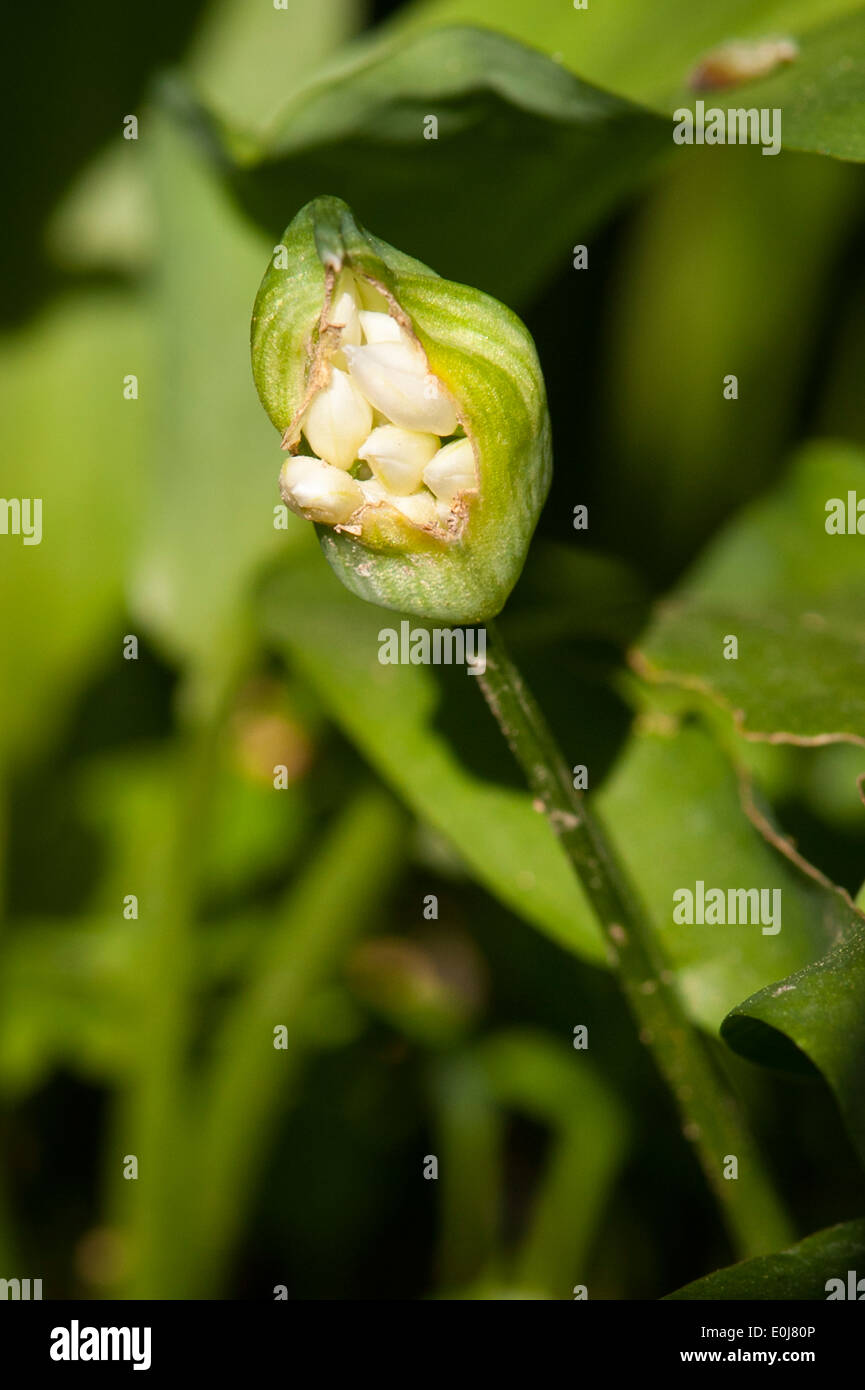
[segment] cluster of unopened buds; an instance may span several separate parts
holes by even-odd
[[[395,610],[464,624],[482,622],[499,612],[521,570],[551,479],[551,438],[543,380],[531,336],[510,310],[478,289],[447,280],[364,229],[341,199],[323,195],[301,209],[286,229],[262,281],[252,315],[252,365],[258,394],[288,453],[279,477],[284,503],[315,526],[323,552],[342,582],[359,597]]]
[[[472,445],[458,422],[456,407],[440,380],[432,373],[421,344],[390,310],[386,299],[373,288],[360,285],[350,271],[343,271],[337,280],[326,327],[334,349],[321,371],[326,377],[302,417],[302,432],[308,450],[287,458],[280,475],[281,494],[289,507],[306,519],[340,528],[361,530],[363,508],[393,507],[414,525],[430,530],[457,530],[464,515],[461,500],[477,488],[477,468]]]

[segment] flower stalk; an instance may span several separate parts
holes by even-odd
[[[743,1259],[782,1249],[794,1238],[789,1220],[774,1190],[736,1100],[703,1038],[687,1018],[673,975],[664,960],[654,928],[597,815],[582,792],[574,788],[567,765],[540,710],[508,654],[494,624],[487,624],[487,665],[477,679],[489,707],[527,779],[536,804],[559,839],[604,933],[609,963],[616,973],[638,1027],[640,1040],[647,1046],[673,1095],[682,1120],[682,1134],[693,1147],[717,1201],[734,1248]],[[723,1170],[730,1156],[738,1159],[738,1178],[726,1179]]]

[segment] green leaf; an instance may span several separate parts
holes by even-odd
[[[667,729],[663,718],[656,723],[648,715],[645,732],[636,733],[600,796],[605,819],[615,832],[620,851],[657,924],[662,945],[677,969],[680,984],[693,1015],[714,1032],[729,1009],[741,1000],[747,980],[769,982],[816,959],[848,931],[857,914],[839,892],[784,855],[744,813],[741,788],[729,762],[709,735],[693,723]],[[673,893],[686,887],[695,894],[697,881],[722,890],[756,888],[780,892],[780,931],[765,930],[757,922],[721,925],[677,923],[673,920]]]
[[[319,563],[291,564],[268,584],[262,600],[266,633],[286,649],[336,722],[418,815],[449,839],[475,878],[513,910],[576,955],[598,963],[602,956],[598,929],[558,842],[524,793],[501,783],[512,772],[506,748],[484,743],[491,728],[470,677],[461,670],[440,682],[430,667],[381,665],[378,660],[380,632],[401,620],[360,604],[342,589]],[[813,880],[774,848],[748,820],[741,805],[736,777],[717,745],[703,730],[662,719],[656,732],[645,721],[632,737],[598,800],[634,880],[640,884],[670,960],[679,975],[692,1016],[713,1031],[743,996],[816,959],[837,939],[850,917],[829,888]],[[782,931],[764,935],[759,925],[721,926],[674,925],[672,893],[701,879],[709,886],[781,888],[783,905]]]
[[[638,206],[607,308],[609,352],[601,378],[604,382],[602,495],[605,514],[614,518],[618,546],[644,559],[652,574],[675,574],[692,559],[716,526],[778,476],[813,355],[815,327],[832,292],[840,252],[861,199],[860,171],[844,164],[801,156],[753,160],[751,151],[738,148],[694,152],[678,162]],[[725,380],[731,372],[738,378],[738,399],[724,399]],[[793,224],[803,233],[793,241],[786,231]],[[685,226],[699,228],[697,235],[681,236]],[[659,556],[658,535],[665,539]]]
[[[848,1270],[862,1271],[865,1260],[865,1220],[856,1220],[831,1227],[811,1235],[788,1249],[774,1254],[762,1256],[722,1269],[689,1284],[666,1297],[671,1300],[727,1300],[748,1301],[799,1300],[819,1301],[828,1299],[827,1281],[841,1278],[846,1288]]]
[[[708,106],[780,109],[783,148],[830,155],[840,159],[862,162],[865,158],[865,15],[860,11],[804,32],[794,25],[788,31],[799,41],[799,55],[794,62],[762,79],[728,92],[710,93],[704,105]],[[681,87],[681,105],[694,107],[694,94]]]
[[[865,921],[860,917],[845,933],[841,942],[822,958],[748,998],[731,1012],[722,1025],[722,1035],[734,1050],[756,1062],[794,1073],[812,1074],[816,1066],[833,1090],[850,1136],[865,1162]]]
[[[707,105],[782,108],[784,147],[824,153],[847,159],[865,160],[865,121],[862,116],[865,87],[865,21],[859,0],[753,0],[745,6],[738,0],[718,0],[710,6],[695,5],[689,0],[660,0],[647,7],[642,0],[618,0],[577,10],[569,3],[528,6],[520,0],[435,0],[415,5],[397,21],[399,27],[458,22],[492,25],[550,54],[556,53],[582,78],[661,113],[695,101],[687,82],[701,56],[732,39],[794,38],[800,50],[796,61],[765,78],[717,93],[703,94]]]
[[[275,532],[273,524],[280,453],[256,399],[249,369],[247,325],[250,305],[267,249],[236,213],[214,174],[162,110],[152,109],[148,142],[160,254],[152,295],[158,359],[156,379],[147,386],[157,403],[141,549],[133,565],[133,603],[156,640],[176,659],[193,661],[202,669],[229,664],[246,632],[246,586],[262,559],[297,532]]]
[[[480,778],[472,770],[471,753],[466,763],[437,724],[441,696],[430,667],[381,665],[378,660],[380,630],[399,626],[399,616],[362,603],[344,590],[317,553],[310,564],[292,563],[267,586],[264,598],[264,621],[268,634],[287,646],[294,664],[312,685],[330,713],[373,764],[419,814],[451,840],[476,876],[520,915],[539,926],[564,945],[596,961],[602,958],[601,944],[580,897],[565,856],[543,821],[532,809],[525,794]],[[473,677],[463,673],[458,678],[471,684]]]
[[[364,42],[323,68],[296,93],[280,115],[266,144],[234,140],[246,166],[235,183],[244,202],[276,241],[289,216],[301,205],[324,192],[338,195],[389,244],[407,248],[447,278],[478,287],[511,304],[525,299],[558,267],[570,265],[573,243],[645,178],[658,158],[672,151],[668,124],[580,81],[556,63],[500,35],[466,28]],[[437,139],[425,138],[429,116],[438,120]]]
[[[849,493],[865,500],[865,461],[859,451],[840,444],[820,443],[803,450],[786,480],[768,497],[749,508],[726,529],[672,599],[663,604],[633,660],[638,670],[653,680],[671,683],[723,706],[738,730],[748,738],[804,744],[843,740],[865,744],[865,579],[860,536],[827,534],[827,502],[839,498],[846,508]],[[724,659],[725,643],[731,635],[738,639],[738,659]]]
[[[22,757],[35,745],[44,751],[66,709],[105,652],[108,637],[119,629],[123,603],[123,572],[129,548],[134,543],[142,468],[142,423],[148,407],[144,400],[124,400],[124,376],[129,372],[148,380],[150,355],[139,306],[130,295],[93,294],[87,299],[67,300],[19,332],[7,334],[0,344],[0,407],[5,429],[3,498],[36,500],[41,506],[41,541],[26,545],[24,533],[5,534],[0,545],[0,606],[3,616],[0,638],[0,761]]]
[[[318,0],[311,6],[288,5],[278,10],[275,5],[250,6],[246,0],[224,0],[220,5],[207,7],[183,66],[200,94],[224,118],[257,128],[266,126],[283,103],[286,86],[303,80],[302,75],[359,29],[362,18],[360,0]]]

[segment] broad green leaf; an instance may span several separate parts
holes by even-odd
[[[201,668],[225,667],[244,635],[246,586],[259,564],[287,535],[274,532],[274,506],[279,500],[276,482],[281,454],[256,399],[249,362],[248,316],[268,249],[238,216],[212,173],[163,111],[152,109],[146,157],[150,156],[160,253],[152,289],[158,350],[157,377],[146,384],[156,403],[142,546],[133,570],[133,602],[152,634],[174,657],[194,660]]]
[[[694,723],[653,733],[650,715],[647,732],[635,734],[600,798],[605,818],[658,927],[662,945],[678,971],[679,980],[693,1015],[715,1032],[727,1011],[742,999],[744,981],[760,979],[765,984],[818,958],[849,929],[857,914],[837,890],[811,876],[775,848],[745,814],[735,773],[713,739]],[[766,907],[778,906],[775,923],[695,924],[675,923],[673,893],[686,888],[696,895],[699,880],[708,889],[735,890],[759,888],[781,896],[766,899]]]
[[[800,50],[795,62],[768,77],[715,94],[703,94],[707,105],[782,108],[785,147],[865,160],[865,122],[862,115],[865,86],[865,17],[860,0],[718,0],[711,5],[697,5],[691,0],[659,0],[648,7],[642,0],[608,0],[578,9],[563,0],[542,0],[530,5],[521,0],[421,0],[395,21],[399,27],[459,22],[491,25],[550,54],[556,53],[580,77],[656,111],[668,113],[695,100],[687,82],[701,56],[732,39],[794,38]]]
[[[330,713],[373,764],[421,816],[451,839],[472,871],[518,913],[544,929],[560,943],[598,961],[604,953],[575,885],[565,855],[523,793],[480,778],[438,725],[440,693],[430,667],[379,664],[379,632],[388,627],[399,631],[400,616],[356,600],[330,573],[318,552],[305,565],[292,564],[268,586],[265,596],[265,624],[268,634],[287,646],[295,665],[317,692]],[[486,718],[479,693],[475,691],[477,720]],[[463,671],[457,678],[473,685],[474,679]],[[501,762],[509,767],[507,750],[502,746]]]
[[[743,107],[781,111],[782,142],[785,149],[827,154],[846,161],[865,161],[865,14],[860,4],[856,12],[805,31],[792,24],[788,32],[798,40],[799,54],[795,61],[766,77],[736,89],[708,95],[704,107]],[[694,94],[682,86],[677,105],[694,107]]]
[[[737,749],[754,773],[768,799],[774,804],[789,803],[803,805],[829,827],[847,837],[861,835],[865,829],[865,809],[858,780],[865,775],[865,753],[859,745],[845,742],[801,747],[796,745],[738,742]]]
[[[278,573],[264,591],[264,628],[288,653],[337,723],[421,818],[449,839],[472,874],[509,907],[567,949],[594,962],[601,958],[597,928],[560,846],[523,792],[501,783],[511,772],[506,748],[486,744],[491,728],[480,696],[462,669],[440,682],[430,667],[381,665],[378,660],[380,632],[401,622],[399,616],[359,604],[330,576],[319,556]],[[713,740],[699,728],[661,721],[661,731],[637,730],[598,798],[604,817],[647,902],[694,1017],[713,1031],[743,996],[821,956],[850,921],[831,890],[809,878],[767,842],[743,813],[735,774]],[[778,933],[763,933],[759,924],[732,926],[674,925],[672,893],[701,881],[708,887],[781,889],[782,925]]]
[[[658,157],[672,150],[667,124],[581,82],[549,59],[500,35],[466,28],[365,42],[320,70],[286,105],[264,142],[234,141],[245,167],[235,182],[240,195],[276,242],[290,217],[309,199],[328,192],[348,201],[359,220],[392,245],[405,249],[447,278],[481,288],[510,304],[526,298],[555,269],[569,266],[574,242],[645,178]]]
[[[130,295],[99,293],[64,301],[25,328],[0,340],[0,406],[5,432],[3,475],[4,508],[11,506],[7,534],[0,536],[0,604],[3,614],[0,642],[0,762],[24,756],[37,742],[43,751],[67,708],[106,653],[109,634],[118,642],[113,656],[119,660],[125,560],[136,535],[142,482],[142,457],[147,401],[124,399],[124,376],[135,373],[143,385],[150,377],[150,355],[140,303]],[[41,507],[41,539],[32,545],[12,529],[28,520],[13,509],[25,498]]]
[[[861,173],[847,165],[800,156],[754,160],[752,150],[721,149],[706,157],[702,150],[678,161],[638,207],[607,308],[609,346],[603,372],[603,516],[613,518],[619,545],[644,559],[652,573],[675,573],[694,556],[717,524],[776,478],[788,445],[790,427],[813,355],[815,324],[823,314],[839,255],[861,196]],[[732,373],[738,381],[736,400],[725,399],[725,383]],[[789,238],[789,226],[799,227],[802,237]],[[663,535],[663,561],[659,555],[658,537]],[[683,227],[699,229],[683,237]]]
[[[856,1220],[831,1227],[809,1236],[788,1249],[774,1254],[762,1256],[722,1269],[689,1284],[666,1297],[672,1300],[729,1300],[748,1301],[803,1300],[817,1301],[828,1299],[827,1282],[839,1278],[847,1289],[848,1271],[857,1270],[860,1274],[865,1264],[865,1220]]]
[[[361,22],[363,5],[357,0],[318,0],[312,5],[288,4],[279,9],[272,3],[250,6],[247,0],[223,0],[209,6],[197,31],[183,67],[201,95],[223,119],[233,120],[246,127],[261,128],[275,115],[286,96],[324,57],[355,33]]]
[[[722,1027],[722,1034],[731,1047],[751,1060],[796,1073],[812,1073],[815,1065],[832,1088],[851,1137],[865,1161],[865,918],[860,917],[833,949],[821,959],[748,998],[731,1012]]]
[[[650,679],[674,683],[727,709],[737,729],[748,737],[802,743],[820,743],[838,739],[865,743],[865,570],[862,560],[862,537],[857,534],[827,534],[827,503],[837,498],[847,510],[849,496],[865,500],[865,460],[859,451],[840,444],[820,443],[803,450],[789,475],[770,496],[746,509],[724,531],[672,599],[663,604],[633,660]],[[732,636],[738,641],[738,659],[724,659],[725,642]]]

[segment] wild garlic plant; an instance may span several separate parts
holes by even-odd
[[[715,1058],[688,1018],[651,921],[603,825],[574,781],[546,721],[492,624],[520,574],[551,479],[551,437],[543,376],[531,336],[509,309],[476,289],[454,284],[365,231],[338,198],[322,197],[304,207],[284,233],[258,292],[252,322],[253,371],[260,398],[290,454],[280,473],[281,494],[293,511],[315,523],[325,555],[348,589],[366,600],[427,618],[486,625],[486,663],[477,683],[526,777],[537,810],[544,814],[568,858],[604,934],[609,963],[616,971],[640,1031],[679,1107],[684,1137],[694,1146],[738,1251],[753,1256],[786,1244],[790,1226]],[[723,1158],[735,1153],[748,1181],[724,1182]]]

